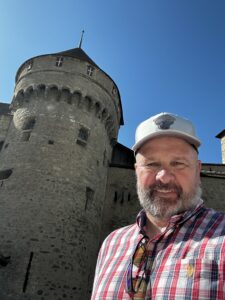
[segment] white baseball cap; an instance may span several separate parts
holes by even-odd
[[[163,136],[172,136],[180,138],[186,140],[189,144],[193,145],[196,150],[200,146],[201,142],[196,135],[194,126],[190,121],[184,118],[174,114],[166,112],[162,112],[149,118],[141,123],[137,128],[135,138],[135,143],[132,148],[135,152],[147,141],[153,138]]]

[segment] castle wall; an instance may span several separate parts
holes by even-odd
[[[102,88],[94,79],[78,73],[70,76],[65,73],[70,71],[65,68],[56,73],[54,63],[51,72],[45,69],[42,73],[35,69],[41,62],[35,68],[35,61],[31,72],[27,71],[27,76],[21,72],[18,78],[15,94],[12,104],[14,115],[5,142],[9,146],[0,152],[0,177],[1,181],[0,188],[1,195],[0,212],[1,224],[0,233],[2,238],[0,251],[6,257],[11,257],[11,262],[5,268],[5,272],[0,274],[0,281],[4,283],[4,289],[0,293],[0,299],[45,299],[52,300],[64,298],[80,300],[89,299],[91,290],[102,225],[102,210],[105,198],[108,168],[108,162],[111,158],[112,144],[117,137],[120,117],[113,100],[106,88]],[[48,64],[45,56],[43,67]]]
[[[212,208],[216,210],[225,212],[225,200],[224,196],[225,190],[225,177],[221,178],[217,177],[201,177],[203,192],[203,198],[206,206]]]
[[[108,178],[106,198],[105,203],[103,217],[103,223],[105,225],[102,229],[102,239],[104,239],[107,234],[117,228],[131,224],[136,221],[136,216],[140,208],[139,201],[136,192],[136,179],[134,169],[127,169],[119,167],[110,167],[109,169]]]
[[[5,140],[5,139],[8,129],[10,123],[12,118],[12,116],[8,114],[7,115],[1,114],[0,115],[0,142]]]

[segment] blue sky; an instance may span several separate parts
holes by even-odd
[[[11,102],[16,71],[24,61],[34,56],[67,50],[78,46],[81,30],[85,30],[82,48],[101,68],[113,78],[119,88],[122,100],[125,123],[121,128],[118,141],[128,147],[133,145],[136,126],[143,120],[154,114],[164,111],[178,114],[190,119],[195,123],[198,135],[202,142],[202,146],[200,150],[200,158],[203,162],[214,163],[221,163],[221,150],[220,141],[214,137],[225,128],[225,0],[219,0],[103,0],[38,0],[7,0],[0,3],[0,102]]]

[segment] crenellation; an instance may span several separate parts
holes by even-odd
[[[69,89],[64,87],[64,88],[61,89],[60,101],[68,103],[69,102],[70,102],[71,97],[71,93]]]
[[[114,124],[112,116],[108,116],[107,121],[106,119],[106,124],[105,125],[107,130],[110,131],[113,129],[114,129]]]
[[[95,108],[95,115],[99,118],[100,118],[101,106],[100,102],[97,101],[94,106]]]
[[[86,96],[83,98],[84,106],[89,113],[93,108],[94,106],[93,102],[94,103],[93,99],[91,97],[87,96]]]
[[[25,103],[24,98],[24,90],[22,89],[23,90],[19,90],[14,99],[12,103],[14,109],[16,109],[21,106],[23,106],[24,101]]]
[[[37,97],[41,99],[45,99],[46,97],[46,85],[44,84],[39,84],[39,86],[38,84],[36,88],[37,92]]]
[[[108,112],[106,108],[105,107],[102,111],[102,116],[101,117],[102,121],[105,121],[108,117]]]
[[[76,92],[73,92],[71,99],[71,103],[74,104],[75,104],[75,106],[79,107],[80,105],[82,96],[80,92],[78,91],[74,91]]]
[[[59,96],[60,98],[60,93],[58,87],[55,85],[51,85],[47,87],[46,92],[46,98],[50,100],[48,101],[56,101],[57,103]]]
[[[63,102],[70,105],[75,105],[78,109],[83,109],[89,113],[95,112],[93,113],[100,121],[105,123],[106,132],[110,141],[111,145],[115,143],[117,133],[115,125],[115,121],[112,115],[109,115],[107,108],[104,108],[100,102],[95,100],[89,96],[84,96],[77,90],[72,92],[68,87],[64,87],[60,89],[57,85],[46,85],[42,83],[42,84],[28,86],[25,91],[23,89],[18,91],[14,98],[13,103],[13,107],[14,111],[21,107],[25,107],[32,99],[36,99],[35,102],[42,100],[47,101]]]

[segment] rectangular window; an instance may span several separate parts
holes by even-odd
[[[0,141],[0,150],[1,152],[4,142],[4,141]]]
[[[27,71],[30,71],[32,69],[33,65],[33,61],[31,59],[27,64]]]
[[[88,67],[87,65],[87,75],[92,76],[94,71],[94,68],[93,67],[89,65]]]
[[[90,187],[86,187],[86,198],[85,207],[85,211],[87,210],[88,206],[90,206],[92,204],[94,197],[94,192],[95,194],[94,189],[93,191]]]
[[[56,65],[57,67],[61,67],[63,63],[63,57],[57,57],[56,61]]]
[[[114,85],[112,89],[112,94],[115,95],[117,94],[117,91]]]
[[[90,130],[87,127],[81,126],[79,130],[77,141],[77,143],[84,146],[85,145],[86,145],[90,134]]]

